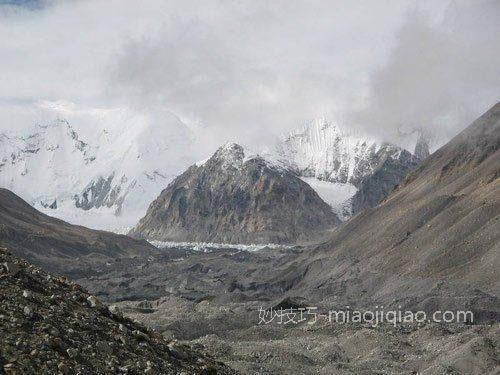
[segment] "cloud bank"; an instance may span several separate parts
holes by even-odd
[[[169,111],[181,119],[195,134],[199,150],[208,153],[225,141],[238,141],[256,149],[271,147],[276,138],[313,118],[328,117],[344,126],[389,141],[401,142],[401,134],[421,129],[430,133],[436,146],[448,139],[500,98],[500,30],[497,21],[500,17],[498,1],[326,1],[166,1],[152,0],[139,4],[135,1],[89,0],[85,1],[40,1],[37,7],[0,6],[0,129],[20,129],[41,118],[63,115],[60,110],[39,105],[48,102],[68,102],[80,107],[102,110],[120,108],[153,115],[147,118],[159,119],[157,126],[173,126],[153,114]],[[93,121],[87,116],[80,124],[92,133],[93,127],[104,126],[103,121]]]

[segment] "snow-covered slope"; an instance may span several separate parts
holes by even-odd
[[[301,179],[312,187],[320,197],[322,199],[331,206],[335,214],[343,221],[347,220],[351,215],[352,212],[351,207],[351,198],[356,194],[357,190],[355,186],[349,183],[341,183],[325,181],[320,180],[314,177],[301,177]]]
[[[302,129],[294,132],[283,139],[277,146],[277,153],[280,160],[312,186],[326,201],[330,203],[340,217],[346,219],[353,213],[351,208],[352,199],[356,193],[366,182],[371,177],[386,170],[391,171],[385,177],[384,193],[388,193],[393,186],[399,183],[399,179],[419,162],[419,158],[414,156],[409,152],[393,144],[383,143],[342,130],[334,124],[322,119],[313,121]],[[366,207],[371,205],[375,202],[355,202],[354,207]],[[420,144],[420,153],[425,154],[426,145]],[[379,199],[379,195],[371,199]],[[395,168],[398,173],[394,173]]]
[[[338,183],[349,183],[355,185],[365,176],[371,173],[377,161],[373,157],[383,146],[389,152],[396,158],[401,149],[393,145],[381,144],[369,139],[351,135],[342,131],[334,124],[325,120],[315,120],[302,130],[294,132],[285,138],[283,142],[278,145],[278,152],[282,160],[304,177],[314,177],[320,180]]]
[[[7,134],[0,134],[0,178],[1,186],[13,190],[24,198],[31,198],[30,200],[44,207],[57,206],[56,198],[63,199],[69,198],[85,181],[85,177],[90,175],[94,167],[96,150],[82,140],[66,120],[58,120],[48,125],[39,125],[33,133],[23,136],[18,136]]]
[[[189,131],[182,122],[172,115],[165,124],[151,121],[128,121],[106,128],[96,126],[94,133],[80,128],[87,136],[83,140],[77,130],[68,121],[60,119],[43,125],[38,125],[28,134],[0,134],[0,185],[14,191],[37,208],[49,214],[71,222],[95,228],[121,231],[133,226],[144,213],[149,205],[178,173],[193,162],[190,153],[191,137]]]

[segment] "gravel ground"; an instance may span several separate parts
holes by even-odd
[[[0,373],[15,374],[227,374],[235,373],[225,366],[200,352],[176,342],[164,340],[161,335],[125,317],[115,308],[109,308],[78,285],[62,277],[53,276],[0,248]]]
[[[498,374],[500,370],[500,324],[482,325],[449,324],[445,325],[432,324],[399,326],[383,325],[374,328],[366,324],[335,324],[319,320],[314,324],[301,323],[297,325],[259,324],[258,303],[254,302],[221,305],[206,301],[197,303],[174,297],[169,297],[151,302],[123,302],[119,303],[125,314],[147,325],[155,327],[168,339],[177,339],[190,345],[200,344],[215,357],[244,374],[423,374]]]

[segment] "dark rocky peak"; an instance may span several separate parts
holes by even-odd
[[[131,232],[133,236],[160,241],[221,242],[228,243],[293,243],[317,235],[339,223],[339,219],[311,187],[294,174],[273,161],[247,151],[240,145],[229,143],[218,149],[212,157],[190,168],[172,182],[150,206],[146,215]]]
[[[212,157],[211,159],[224,162],[231,162],[242,163],[245,157],[245,149],[241,146],[235,143],[227,143],[219,148]]]

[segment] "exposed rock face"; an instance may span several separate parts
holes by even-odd
[[[41,213],[13,193],[8,190],[0,188],[0,244],[8,248],[17,255],[27,259],[49,270],[60,273],[68,272],[75,265],[82,266],[85,257],[91,259],[96,258],[101,260],[107,258],[112,259],[136,256],[146,256],[156,252],[156,249],[145,241],[141,241],[125,236],[102,231],[93,230],[69,224]]]
[[[188,347],[166,342],[161,335],[124,317],[115,309],[109,309],[96,298],[92,296],[81,287],[63,278],[53,276],[14,256],[4,249],[0,247],[0,372],[8,374],[74,374],[78,373],[97,374],[143,373],[148,374],[230,374],[234,372],[229,368],[198,351],[194,351]]]
[[[305,183],[289,171],[258,156],[247,155],[241,145],[229,144],[222,147],[207,161],[202,165],[194,165],[170,184],[150,206],[146,215],[131,232],[133,236],[163,241],[186,241],[248,243],[285,243],[306,240],[319,233],[338,224],[339,220],[328,205]]]
[[[418,166],[420,159],[412,155],[407,150],[398,150],[387,147],[380,150],[373,156],[373,160],[377,160],[378,164],[371,167],[371,172],[361,178],[357,184],[358,190],[351,199],[351,213],[355,214],[369,208],[374,207],[400,184],[409,172]]]
[[[116,215],[120,213],[122,209],[122,204],[127,194],[122,194],[123,187],[127,182],[126,176],[122,176],[120,183],[117,184],[113,182],[115,178],[115,174],[113,173],[106,178],[99,176],[95,181],[91,181],[87,187],[83,191],[80,195],[74,195],[75,207],[87,210],[94,208],[106,207],[110,208],[114,207]]]
[[[424,141],[419,141],[414,155],[398,146],[387,143],[378,143],[373,140],[345,133],[333,124],[324,120],[312,122],[306,129],[291,134],[280,143],[277,150],[280,159],[294,172],[303,177],[313,177],[320,180],[342,185],[347,184],[353,185],[357,189],[357,193],[341,206],[351,206],[351,215],[376,205],[392,191],[404,178],[411,171],[428,155],[428,148]]]

